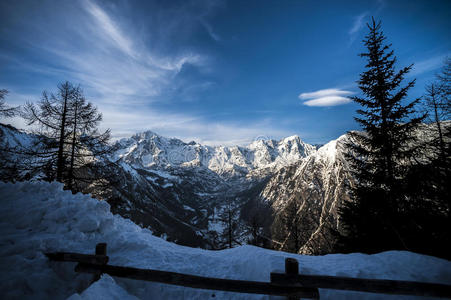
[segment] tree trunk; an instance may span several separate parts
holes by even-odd
[[[434,106],[435,121],[439,135],[439,139],[440,155],[441,156],[440,159],[444,162],[446,158],[444,142],[441,127],[440,120],[438,114],[438,110],[437,103],[434,98],[433,100]]]
[[[228,236],[229,248],[232,248],[232,212],[230,208],[229,207],[228,216]]]
[[[63,152],[64,148],[65,130],[66,120],[67,108],[68,92],[68,88],[66,85],[64,93],[64,101],[62,117],[61,121],[61,125],[59,141],[58,153],[57,166],[57,176],[56,180],[60,182],[62,182],[63,177],[64,161],[64,157]]]
[[[74,123],[73,134],[72,143],[70,167],[68,176],[69,184],[68,182],[68,187],[71,191],[72,190],[74,181],[74,171],[73,173],[75,156],[76,138],[77,124],[78,102],[75,102],[74,113]]]

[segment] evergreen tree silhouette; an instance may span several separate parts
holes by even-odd
[[[396,58],[390,44],[385,44],[386,38],[381,29],[381,22],[375,22],[374,17],[368,26],[369,32],[364,41],[367,51],[359,55],[367,60],[366,69],[360,76],[358,83],[362,95],[350,98],[361,106],[357,111],[358,115],[355,119],[360,125],[364,132],[350,132],[350,142],[346,145],[349,151],[346,156],[356,180],[351,190],[353,200],[344,203],[339,212],[345,229],[347,233],[344,239],[344,244],[353,251],[375,252],[390,249],[409,249],[404,232],[402,216],[408,201],[407,190],[408,182],[406,175],[410,159],[420,150],[415,145],[414,129],[424,120],[424,116],[415,116],[415,107],[421,98],[409,102],[405,99],[409,90],[415,85],[415,79],[403,85],[404,76],[411,70],[412,64],[397,71],[395,69]]]

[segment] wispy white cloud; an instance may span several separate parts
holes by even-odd
[[[350,46],[355,40],[358,35],[358,34],[364,26],[365,22],[366,17],[367,19],[368,13],[369,12],[365,12],[355,17],[354,18],[352,25],[348,32],[349,40],[349,42],[348,46]]]
[[[424,73],[435,70],[439,68],[444,64],[445,60],[447,57],[451,57],[451,52],[447,52],[449,53],[441,54],[432,57],[415,62],[413,67],[410,73],[409,72],[409,76],[417,76]]]
[[[181,18],[165,27],[163,32],[152,32],[142,35],[142,29],[131,23],[126,10],[121,10],[121,7],[91,0],[84,0],[79,2],[63,2],[73,13],[62,21],[51,19],[61,15],[56,12],[43,17],[46,21],[24,20],[24,27],[29,26],[30,35],[23,35],[24,43],[31,47],[40,59],[28,61],[18,57],[13,66],[32,74],[50,79],[44,85],[40,84],[37,91],[21,89],[10,86],[12,103],[22,104],[26,101],[37,101],[42,88],[53,92],[57,81],[67,79],[76,84],[80,83],[88,100],[94,103],[103,115],[101,129],[111,128],[114,139],[130,136],[139,131],[152,130],[165,136],[176,137],[186,141],[195,140],[201,143],[211,145],[221,145],[247,144],[259,136],[268,136],[278,139],[295,133],[290,127],[282,122],[260,117],[254,121],[227,121],[228,117],[215,117],[198,113],[194,110],[184,110],[177,105],[167,105],[168,97],[177,89],[177,97],[184,99],[177,104],[185,104],[189,101],[195,101],[195,95],[207,89],[214,88],[216,84],[211,77],[205,76],[211,69],[211,60],[205,54],[196,52],[189,47],[171,48],[169,52],[165,47],[159,48],[154,45],[161,42],[165,46],[174,43],[160,40],[168,38],[169,30],[178,31],[186,18]],[[175,81],[183,75],[186,65],[194,66],[196,72],[203,74],[198,78],[183,78],[179,82]],[[212,20],[206,14],[187,18],[201,30],[199,19]],[[24,121],[20,119],[8,120],[19,128],[25,128]],[[220,39],[211,28],[212,39]],[[164,19],[170,24],[172,18]],[[188,30],[188,26],[184,26],[183,30]]]
[[[38,60],[25,61],[20,56],[0,57],[9,61],[15,67],[34,75],[59,80],[68,80],[81,85],[88,99],[98,106],[104,117],[103,127],[112,129],[113,135],[117,138],[129,135],[135,131],[151,129],[169,133],[178,129],[183,133],[186,128],[180,124],[192,124],[191,128],[197,128],[199,136],[202,136],[202,127],[209,127],[207,123],[188,113],[174,113],[156,108],[158,102],[172,101],[168,96],[174,97],[174,89],[183,87],[183,97],[193,100],[191,93],[198,93],[215,85],[209,78],[193,79],[189,78],[177,79],[186,65],[194,66],[199,73],[210,71],[209,58],[203,54],[186,47],[172,47],[169,52],[166,48],[169,31],[190,30],[185,22],[191,22],[198,26],[199,16],[190,14],[197,13],[201,9],[186,12],[184,24],[170,18],[163,18],[166,26],[160,33],[160,26],[150,28],[151,32],[143,35],[143,28],[133,24],[128,11],[118,4],[106,6],[93,0],[83,0],[79,2],[65,2],[60,9],[73,12],[63,18],[58,12],[21,21],[24,28],[28,28],[27,35],[23,35],[23,42],[33,49]],[[18,104],[39,99],[40,89],[31,98],[18,97],[25,90],[10,86],[11,94]],[[38,88],[53,91],[57,82],[53,82]],[[10,120],[19,127],[24,128],[24,124],[17,120]],[[202,17],[208,18],[208,13],[203,13]]]
[[[367,17],[368,13],[369,12],[365,12],[355,17],[354,20],[353,24],[348,33],[351,36],[355,34],[363,28],[364,23],[364,19]]]
[[[374,4],[374,6],[369,10],[365,11],[358,15],[353,18],[352,24],[348,31],[349,41],[348,47],[349,46],[355,41],[355,40],[358,36],[360,32],[365,26],[367,20],[371,16],[377,17],[385,6],[385,0],[377,0]]]
[[[212,39],[216,41],[216,42],[220,42],[221,41],[221,37],[214,31],[212,25],[206,21],[205,20],[201,20],[200,22]]]
[[[94,45],[87,51],[79,51],[72,53],[66,49],[59,50],[60,55],[73,62],[77,68],[76,72],[83,81],[91,85],[109,98],[114,98],[117,102],[120,95],[127,96],[148,97],[157,96],[171,83],[172,79],[182,68],[186,64],[191,64],[199,67],[205,64],[206,58],[197,53],[189,52],[177,54],[158,55],[147,48],[140,39],[139,35],[134,32],[133,28],[127,28],[127,35],[123,34],[124,30],[119,22],[114,22],[112,17],[103,9],[89,0],[84,0],[84,7],[92,17],[94,23],[88,23],[88,32],[92,32],[94,36],[87,36],[86,44]],[[101,52],[108,51],[108,45],[96,44],[95,37],[101,37],[123,53],[126,57],[121,57],[109,52],[105,55]],[[151,102],[150,98],[146,99]]]
[[[269,136],[277,138],[293,134],[291,130],[285,130],[283,125],[275,126],[272,120],[258,120],[253,122],[219,121],[207,116],[180,110],[171,110],[160,108],[169,106],[156,102],[170,101],[166,98],[173,90],[184,84],[178,93],[185,101],[194,101],[192,95],[216,85],[211,79],[193,80],[184,77],[182,84],[174,81],[188,63],[201,71],[210,69],[208,57],[200,53],[173,51],[169,53],[156,50],[144,41],[139,29],[127,23],[126,12],[119,12],[117,7],[110,6],[108,10],[98,2],[83,0],[69,5],[76,5],[78,15],[63,21],[63,26],[59,28],[49,23],[30,24],[30,26],[40,26],[41,31],[45,36],[31,36],[28,42],[41,54],[52,57],[51,64],[41,63],[31,64],[17,59],[15,65],[30,72],[76,83],[80,83],[88,100],[92,101],[103,115],[101,129],[111,128],[114,139],[130,136],[140,131],[151,130],[165,136],[176,137],[186,141],[195,140],[201,143],[211,145],[223,145],[246,144],[258,136]],[[25,93],[10,87],[11,93],[9,99],[11,103],[22,104],[27,101],[35,101],[39,99],[39,94]],[[21,118],[17,118],[7,121],[20,128],[27,128]],[[205,28],[213,39],[220,39],[214,32],[209,23],[204,23]],[[55,82],[47,88],[53,91]],[[199,17],[195,16],[192,22],[198,22]],[[178,23],[175,22],[173,30],[177,30]],[[200,17],[207,19],[207,14]],[[46,43],[37,42],[44,39]]]
[[[137,109],[134,105],[123,105],[121,102],[111,103],[102,102],[98,104],[99,111],[103,113],[103,120],[100,126],[102,130],[112,128],[112,136],[113,140],[131,136],[138,132],[150,130],[167,137],[175,137],[187,142],[194,140],[202,144],[214,146],[221,145],[227,146],[240,145],[246,145],[259,138],[271,138],[278,139],[295,134],[292,130],[285,129],[284,126],[275,126],[276,122],[269,118],[248,123],[206,120],[203,116],[199,115],[182,113],[176,113],[152,109],[151,107],[141,106]],[[33,94],[23,94],[12,92],[7,97],[8,104],[15,105],[20,105],[28,101],[35,101],[40,97]],[[24,120],[19,117],[3,120],[6,123],[22,129],[29,129]]]
[[[208,58],[204,55],[191,51],[182,51],[178,48],[170,53],[152,50],[148,47],[149,41],[143,40],[140,29],[123,22],[130,19],[123,16],[121,18],[114,14],[124,13],[118,10],[108,12],[93,1],[89,0],[72,3],[78,9],[70,8],[77,13],[65,19],[62,26],[60,22],[50,19],[46,22],[28,22],[28,26],[38,28],[32,30],[40,33],[29,37],[25,42],[45,56],[51,55],[52,59],[48,64],[41,62],[38,66],[31,62],[22,62],[19,58],[15,63],[20,68],[47,75],[53,75],[61,80],[70,80],[80,84],[99,101],[114,103],[131,104],[142,101],[149,104],[155,101],[167,90],[173,88],[174,79],[184,66],[188,64],[200,69],[208,69]],[[151,45],[155,44],[159,40],[153,40]],[[195,82],[198,86],[202,82]]]
[[[325,107],[341,105],[348,103],[352,101],[346,96],[348,96],[354,93],[346,90],[336,89],[325,89],[312,92],[302,93],[299,95],[299,99],[304,100],[303,104],[308,106]]]
[[[274,121],[269,119],[257,121],[247,125],[237,122],[230,122],[218,121],[214,122],[205,120],[202,116],[156,111],[149,109],[143,109],[138,111],[128,108],[120,110],[106,106],[100,109],[105,115],[103,124],[106,128],[114,126],[117,128],[113,133],[113,138],[117,139],[130,136],[140,131],[151,130],[166,137],[175,137],[187,142],[194,140],[195,141],[207,145],[244,145],[251,142],[260,136],[280,138],[293,134],[291,131],[274,126]]]
[[[133,57],[137,56],[132,47],[132,43],[129,39],[124,36],[119,28],[113,21],[105,11],[101,9],[98,5],[89,0],[83,0],[84,7],[90,15],[95,19],[105,35],[111,41],[115,43],[118,48],[119,48],[125,53]]]

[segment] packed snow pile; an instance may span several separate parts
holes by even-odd
[[[117,215],[111,215],[108,204],[81,194],[72,195],[70,191],[63,191],[62,185],[56,183],[26,182],[13,184],[0,183],[0,298],[5,299],[138,299],[205,299],[213,297],[217,299],[269,299],[269,296],[232,293],[185,288],[148,282],[115,278],[105,275],[98,281],[89,286],[92,275],[74,273],[75,263],[59,262],[50,262],[43,253],[59,251],[93,253],[96,243],[106,242],[108,246],[109,264],[162,270],[211,277],[260,281],[269,281],[270,272],[284,269],[285,257],[294,257],[299,261],[301,273],[370,278],[410,280],[451,284],[451,262],[436,258],[407,252],[393,251],[372,255],[357,254],[316,256],[305,256],[267,250],[251,246],[244,246],[222,251],[211,251],[180,246],[156,237],[150,232]],[[389,299],[387,295],[320,290],[321,299]],[[409,297],[395,296],[391,299],[408,299]]]

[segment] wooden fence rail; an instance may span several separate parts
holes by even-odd
[[[451,285],[418,282],[414,281],[383,280],[379,279],[370,279],[317,275],[311,275],[297,274],[294,276],[281,273],[271,273],[271,282],[288,284],[301,285],[305,287],[313,287],[325,289],[330,289],[356,291],[374,293],[401,295],[408,295],[423,296],[445,298],[451,298]],[[295,259],[291,264],[297,265],[297,261]]]
[[[285,262],[285,273],[270,273],[270,282],[236,280],[205,277],[158,270],[142,269],[128,267],[108,265],[108,256],[106,256],[106,243],[101,243],[96,246],[96,255],[72,253],[67,252],[45,253],[50,260],[61,261],[79,262],[74,271],[94,274],[93,280],[98,280],[101,274],[105,273],[111,276],[142,280],[202,289],[227,291],[232,292],[287,296],[289,300],[302,298],[319,299],[318,288],[359,291],[363,292],[404,295],[412,295],[451,298],[451,285],[405,281],[368,279],[299,274],[299,268],[297,260],[288,257]]]
[[[100,271],[112,276],[149,281],[194,288],[244,293],[262,294],[284,296],[289,296],[318,299],[319,296],[317,288],[308,288],[300,286],[283,284],[276,284],[264,282],[225,279],[204,277],[165,271],[106,265],[82,264],[78,264],[75,269],[76,272],[94,273]]]

